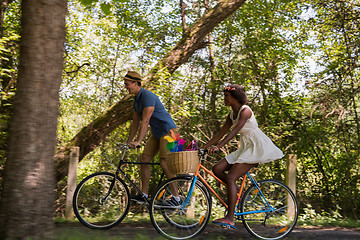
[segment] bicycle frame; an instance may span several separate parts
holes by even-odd
[[[116,178],[118,176],[121,174],[136,190],[146,201],[148,204],[149,202],[149,200],[145,197],[143,193],[138,187],[130,178],[121,168],[122,165],[125,164],[147,165],[160,165],[160,163],[146,162],[128,162],[123,159],[125,159],[125,155],[127,151],[123,151],[122,155],[117,168],[116,171],[115,176],[116,176],[112,181],[109,189],[107,193],[104,197],[105,200],[108,197],[112,191],[115,184]],[[162,172],[162,174],[158,183],[158,186],[162,181],[164,176],[164,172]],[[122,147],[123,149],[128,150],[128,148],[126,147]],[[119,147],[121,147],[120,144]]]
[[[220,202],[227,210],[228,206],[225,202],[215,191],[209,184],[199,173],[200,169],[201,169],[216,179],[217,181],[226,186],[226,184],[220,179],[211,171],[209,170],[201,164],[201,163],[202,158],[199,163],[196,171],[194,174],[194,179],[190,188],[189,195],[182,205],[182,208],[184,205],[185,207],[188,202],[193,191],[196,181],[199,179],[210,191]],[[261,210],[245,212],[240,213],[235,211],[235,216],[238,217],[245,215],[257,213],[265,213],[270,212],[274,210],[274,208],[270,206],[270,205],[261,191],[260,187],[259,186],[253,177],[248,173],[246,173],[243,178],[240,188],[239,192],[237,194],[237,199],[236,206],[241,203],[240,201],[247,177],[248,177],[252,184],[254,184],[258,192],[260,193],[261,199],[263,203],[266,208],[265,210]]]
[[[226,200],[218,190],[209,185],[214,181],[207,178],[211,176],[222,185],[226,185],[227,182],[220,179],[210,170],[202,165],[206,151],[201,149],[198,152],[200,161],[192,171],[196,173],[189,175],[180,175],[163,183],[158,189],[151,200],[150,205],[150,216],[152,223],[157,231],[167,238],[185,240],[196,236],[203,231],[211,218],[212,208],[212,196],[216,197],[219,201],[221,205],[225,207],[229,214],[229,207],[224,200]],[[295,196],[292,192],[286,185],[279,181],[271,179],[265,179],[258,182],[250,173],[246,173],[241,180],[239,180],[237,188],[233,186],[236,192],[232,202],[236,204],[235,209],[231,208],[231,216],[236,221],[242,221],[246,229],[252,236],[262,239],[274,240],[282,238],[288,235],[295,227],[298,216],[298,205]],[[226,228],[232,228],[236,229],[235,225],[230,224],[225,221],[214,222]],[[175,196],[179,196],[180,200],[176,200]],[[173,189],[176,184],[177,190]],[[224,217],[231,217],[228,214]]]

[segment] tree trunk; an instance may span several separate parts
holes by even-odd
[[[56,133],[58,112],[59,94],[62,73],[65,35],[65,17],[67,5],[67,0],[22,0],[21,6],[22,7],[20,57],[17,88],[14,106],[14,111],[9,130],[9,153],[5,168],[3,188],[0,203],[0,239],[53,239],[53,211],[55,179],[55,175],[53,158],[56,144]]]
[[[144,77],[144,82],[155,82],[161,75],[164,72],[171,74],[179,67],[188,60],[189,57],[197,50],[206,46],[205,38],[215,27],[238,9],[246,0],[221,0],[216,6],[185,30],[182,38],[176,45],[162,60],[158,62],[148,75]],[[79,132],[66,146],[62,147],[56,156],[57,180],[60,180],[67,175],[67,167],[69,160],[69,150],[71,146],[80,146],[80,161],[88,153],[99,145],[104,138],[121,124],[131,119],[132,115],[132,100],[126,97],[114,105],[106,112]]]

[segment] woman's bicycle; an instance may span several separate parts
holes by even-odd
[[[79,221],[87,227],[94,229],[109,229],[120,223],[125,217],[129,211],[130,203],[130,192],[125,180],[144,198],[147,204],[150,204],[150,200],[146,198],[138,187],[124,171],[121,167],[126,164],[140,164],[159,165],[159,163],[129,162],[124,159],[129,149],[129,144],[117,144],[117,149],[123,152],[115,173],[105,172],[98,172],[90,175],[83,179],[78,185],[74,193],[73,200],[73,209],[75,214]],[[163,172],[159,181],[158,186],[162,181],[164,176]]]
[[[199,150],[200,162],[194,175],[182,175],[165,181],[157,190],[153,196],[150,203],[150,216],[152,223],[157,231],[168,239],[186,239],[194,237],[202,232],[205,228],[210,218],[212,203],[211,193],[227,208],[227,204],[222,199],[209,184],[199,172],[204,172],[212,176],[223,185],[226,185],[210,171],[201,164],[205,154],[205,150]],[[270,179],[257,181],[248,173],[243,178],[238,195],[235,213],[235,219],[243,222],[244,226],[251,235],[261,239],[272,240],[284,238],[292,231],[296,224],[298,217],[298,205],[294,194],[286,185],[279,181]],[[174,195],[169,185],[177,185],[180,201],[174,202],[172,199]],[[252,184],[243,192],[247,177]]]

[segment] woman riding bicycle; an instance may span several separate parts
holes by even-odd
[[[252,111],[247,105],[247,99],[244,87],[240,85],[232,84],[224,88],[224,102],[226,106],[230,106],[231,110],[224,124],[219,131],[210,141],[202,147],[209,150],[209,154],[220,149],[240,132],[240,147],[236,150],[214,165],[213,170],[214,174],[227,184],[227,189],[228,209],[226,217],[214,220],[213,223],[228,226],[234,228],[234,216],[236,200],[236,195],[238,191],[238,187],[236,181],[253,167],[258,164],[265,163],[282,158],[284,156],[281,150],[275,146],[271,140],[258,128],[258,124]],[[230,128],[230,133],[223,137]]]

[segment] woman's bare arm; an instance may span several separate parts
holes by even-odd
[[[219,131],[219,132],[216,133],[210,141],[203,146],[205,149],[218,142],[226,133],[231,127],[232,126],[232,122],[229,115],[228,116],[224,124]]]
[[[224,146],[232,139],[233,139],[242,128],[250,117],[251,117],[252,113],[250,109],[248,108],[244,108],[241,112],[239,121],[238,121],[230,133],[215,147],[220,148]]]

